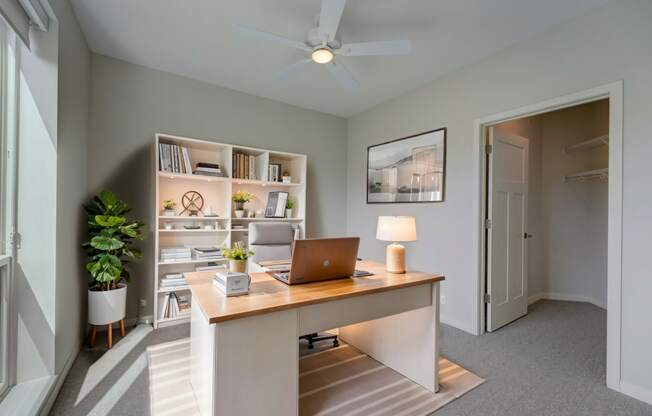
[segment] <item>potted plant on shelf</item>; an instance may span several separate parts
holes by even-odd
[[[289,171],[285,170],[282,175],[282,182],[285,183],[291,183],[292,180],[291,175]]]
[[[244,246],[243,242],[239,241],[234,244],[233,248],[229,248],[223,245],[221,249],[222,254],[225,258],[229,260],[229,268],[230,272],[237,273],[244,273],[246,270],[246,265],[247,259],[255,253]]]
[[[173,216],[177,215],[175,210],[176,204],[173,200],[168,199],[163,201],[163,215],[166,216]]]
[[[232,199],[235,204],[235,214],[237,218],[244,218],[244,204],[252,200],[255,197],[251,193],[244,191],[239,191],[234,193]]]
[[[138,221],[131,221],[125,215],[130,209],[128,205],[111,192],[103,191],[88,204],[84,208],[88,216],[88,227],[89,241],[81,244],[89,258],[86,268],[92,277],[89,283],[88,296],[88,320],[91,325],[107,325],[125,319],[127,284],[130,280],[128,265],[131,260],[140,259],[142,255],[141,251],[133,246],[135,241],[144,239],[141,229],[145,223]]]
[[[286,202],[285,213],[286,218],[292,218],[294,205],[295,205],[294,201],[290,198],[288,198]]]

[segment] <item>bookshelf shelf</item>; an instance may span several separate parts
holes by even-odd
[[[228,217],[216,217],[194,216],[168,216],[160,215],[157,219],[164,220],[179,220],[194,221],[198,220],[201,221],[226,221],[232,219]]]
[[[169,318],[160,318],[157,320],[159,324],[163,324],[166,323],[179,321],[188,320],[190,319],[190,313],[183,313],[175,317]]]
[[[211,260],[197,259],[191,259],[193,260],[177,261],[167,261],[169,262],[159,261],[157,262],[158,266],[164,266],[185,265],[190,265],[206,263],[213,262],[224,262],[228,260],[224,259],[215,259]]]
[[[175,180],[186,180],[206,182],[227,182],[231,181],[231,178],[200,175],[190,174],[174,173],[158,171],[158,176],[161,178]]]
[[[227,260],[192,259],[181,261],[159,261],[161,248],[212,246],[216,247],[231,246],[236,242],[248,243],[248,225],[254,222],[289,222],[295,229],[295,235],[301,239],[305,234],[305,226],[307,183],[307,155],[221,143],[214,140],[202,140],[165,134],[156,134],[152,148],[154,196],[152,211],[152,221],[155,240],[153,317],[154,327],[185,322],[189,317],[160,318],[159,312],[167,294],[177,292],[188,295],[188,287],[161,288],[158,282],[167,274],[184,273],[209,263],[226,264]],[[265,211],[269,192],[286,191],[294,203],[293,218],[266,218],[260,213]],[[182,196],[190,190],[201,194],[203,201],[202,211],[214,213],[217,217],[203,217],[201,210],[198,216],[189,216],[182,203]],[[233,193],[245,190],[253,195],[253,199],[244,206],[247,211],[256,213],[256,218],[236,218],[232,201]],[[163,216],[162,205],[164,200],[172,200],[177,204],[175,216]],[[197,168],[223,172],[225,177],[193,174]],[[284,173],[291,175],[291,184],[269,179],[280,177]],[[188,231],[181,226],[195,223],[203,228]],[[202,225],[219,223],[220,229],[205,230]],[[173,229],[167,231],[164,227],[165,222],[174,224]],[[233,224],[243,225],[243,229],[232,228]]]
[[[227,233],[230,231],[226,229],[218,229],[220,230],[213,229],[209,230],[203,229],[190,229],[192,230],[184,229],[175,229],[169,230],[163,229],[159,229],[158,232],[163,233],[197,233],[201,234],[222,233]]]
[[[166,293],[175,292],[188,291],[191,289],[187,286],[178,286],[180,287],[176,287],[162,288],[158,289],[158,293]]]

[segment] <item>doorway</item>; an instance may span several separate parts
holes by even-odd
[[[622,81],[612,84],[540,102],[517,109],[476,120],[475,125],[478,141],[475,150],[476,163],[474,180],[479,193],[474,197],[474,221],[477,221],[477,228],[474,234],[474,247],[478,256],[474,263],[478,278],[476,291],[477,333],[482,334],[487,330],[486,325],[487,312],[485,308],[487,289],[487,271],[492,265],[488,262],[489,246],[486,236],[486,222],[489,206],[487,197],[490,190],[488,167],[489,160],[486,155],[486,142],[493,126],[509,121],[543,114],[588,103],[607,100],[609,109],[608,122],[608,133],[609,140],[608,155],[609,177],[607,187],[607,257],[608,261],[606,293],[607,315],[607,386],[620,391],[620,345],[621,287],[622,199]],[[522,225],[522,243],[527,244],[527,212],[524,208],[528,194],[515,190],[514,196],[519,202],[525,217],[514,222]],[[520,290],[521,296],[527,299],[527,272],[521,278],[522,285],[515,288],[514,294]],[[518,308],[527,308],[527,300],[519,299]],[[508,243],[503,242],[503,247],[509,247]],[[522,159],[524,150],[520,150]]]

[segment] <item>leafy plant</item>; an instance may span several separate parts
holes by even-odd
[[[164,200],[162,205],[165,210],[172,210],[176,207],[176,203],[172,200],[168,199],[169,200]]]
[[[246,261],[250,256],[254,254],[254,252],[248,249],[244,246],[243,242],[239,241],[239,242],[234,243],[233,249],[226,246],[221,246],[221,252],[223,256],[227,259],[231,260]]]
[[[125,215],[131,208],[110,191],[103,191],[92,199],[84,208],[88,216],[88,232],[90,240],[82,244],[90,260],[85,267],[92,277],[90,284],[91,289],[104,290],[116,289],[120,282],[130,282],[130,274],[127,267],[130,261],[142,258],[142,252],[133,246],[136,240],[143,240],[145,236],[140,232],[145,223],[138,221],[130,221]]]
[[[295,205],[295,203],[292,199],[288,198],[286,202],[286,209],[293,209]]]
[[[233,194],[232,200],[236,203],[243,204],[250,201],[254,198],[254,195],[248,192],[244,191],[238,191]]]

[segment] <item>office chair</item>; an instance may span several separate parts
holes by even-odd
[[[294,240],[295,230],[291,224],[284,222],[269,222],[265,223],[257,222],[251,222],[248,227],[249,243],[249,247],[254,253],[250,258],[249,271],[258,271],[257,263],[261,261],[290,259],[292,252],[292,245]],[[320,335],[316,332],[311,334],[300,336],[299,339],[307,340],[309,344],[307,348],[314,349],[314,342],[326,340],[333,340],[333,346],[336,347],[339,343],[336,335]]]

